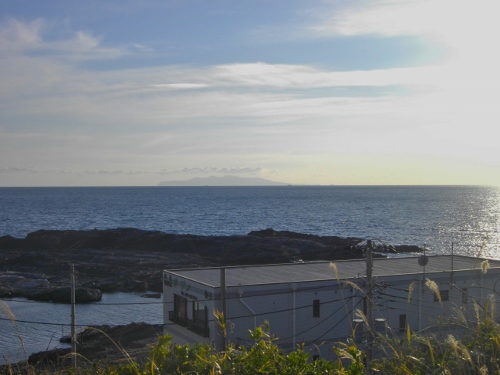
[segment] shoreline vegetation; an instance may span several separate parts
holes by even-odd
[[[334,236],[320,236],[268,229],[251,232],[247,235],[235,236],[200,236],[188,234],[172,234],[156,231],[148,231],[131,228],[119,228],[104,230],[42,230],[30,233],[23,239],[6,236],[0,237],[0,298],[24,297],[28,299],[69,303],[70,268],[73,263],[78,272],[77,285],[77,303],[86,303],[99,300],[102,293],[123,292],[162,293],[162,273],[164,269],[226,266],[325,260],[337,260],[362,258],[366,240],[358,238],[342,238]],[[157,341],[159,336],[158,327],[133,323],[127,326],[90,328],[106,334],[85,333],[89,343],[85,353],[88,361],[119,360],[124,354],[118,350],[115,354],[104,342],[117,342],[131,353],[141,352],[140,357],[144,359],[149,347]],[[68,354],[59,349],[50,353],[44,352],[32,355],[28,363],[39,363],[41,358],[52,358],[51,363],[59,364],[58,358]],[[416,245],[388,247],[378,243],[378,251],[417,252],[422,251]],[[103,358],[103,352],[109,353]]]
[[[119,375],[174,374],[178,375],[197,374],[243,375],[258,374],[305,374],[309,375],[332,374],[343,375],[388,374],[414,375],[421,374],[496,374],[500,372],[500,326],[497,322],[494,308],[496,299],[492,296],[487,303],[474,302],[474,309],[466,313],[458,311],[438,328],[434,333],[417,333],[408,328],[402,336],[390,330],[385,333],[377,333],[373,328],[369,329],[373,338],[372,344],[356,340],[358,326],[352,326],[352,337],[344,342],[331,343],[338,359],[332,360],[311,357],[300,342],[293,351],[287,353],[277,346],[268,323],[248,331],[252,345],[239,347],[229,342],[225,350],[219,351],[209,344],[180,345],[171,343],[171,336],[160,336],[161,327],[136,324],[118,327],[98,327],[87,329],[79,334],[77,368],[72,368],[72,358],[69,350],[44,352],[31,356],[28,361],[0,366],[0,374],[24,374],[28,375],[63,374],[98,374]],[[449,331],[449,323],[466,332],[459,338]],[[222,330],[227,328],[222,316],[215,312]],[[122,340],[128,333],[135,341],[123,345]],[[378,354],[374,357],[368,356],[368,345]],[[357,316],[367,322],[363,313],[357,309]],[[96,349],[101,355],[95,355]]]

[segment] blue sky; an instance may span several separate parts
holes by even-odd
[[[499,57],[494,48],[499,31],[492,2],[483,0],[465,5],[450,0],[395,1],[92,1],[80,2],[3,0],[0,17],[0,186],[156,185],[159,181],[186,180],[195,177],[233,175],[264,178],[295,184],[475,184],[500,185],[499,113],[497,99]]]

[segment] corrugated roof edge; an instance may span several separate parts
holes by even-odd
[[[164,269],[163,271],[169,272],[202,270],[226,268],[226,269],[233,268],[240,268],[280,266],[290,266],[294,265],[299,266],[304,264],[319,263],[332,263],[355,262],[366,262],[366,258],[359,259],[331,260],[324,260],[288,263],[271,263],[261,264],[241,265],[221,266],[199,267],[180,268]],[[500,260],[491,258],[482,258],[463,255],[453,255],[454,258],[475,259],[478,261],[478,270],[480,267],[480,262],[485,260],[492,261],[499,264],[492,268],[500,267],[500,261]],[[416,256],[407,256],[399,258],[374,258],[374,261],[397,259],[417,259],[424,254],[420,254]],[[449,254],[439,254],[435,255],[428,255],[429,258],[450,258],[453,256]]]

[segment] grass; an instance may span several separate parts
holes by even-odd
[[[26,361],[27,355],[22,337],[15,317],[7,303],[0,299],[0,317],[4,317],[8,319],[12,322],[15,332],[15,334],[18,339],[20,343],[22,352]],[[9,364],[9,360],[3,354],[3,358],[6,363]]]
[[[249,347],[229,345],[225,351],[218,351],[210,345],[198,344],[192,346],[172,344],[170,336],[161,336],[156,344],[152,347],[148,361],[143,366],[136,363],[124,351],[125,365],[113,365],[84,363],[75,371],[70,368],[60,369],[47,367],[40,369],[32,367],[25,368],[10,366],[5,373],[12,374],[22,373],[30,375],[43,374],[106,374],[110,375],[203,374],[210,375],[267,374],[304,375],[325,374],[358,375],[367,373],[365,352],[352,338],[343,343],[337,343],[334,348],[338,358],[335,362],[322,359],[312,360],[301,344],[292,353],[286,353],[275,344],[275,339],[271,334],[269,325],[266,324],[248,332],[254,344]],[[477,306],[471,318],[459,314],[453,318],[456,324],[466,329],[467,333],[459,339],[451,334],[441,337],[437,335],[419,335],[409,329],[405,338],[401,340],[394,335],[376,335],[375,344],[379,354],[371,363],[371,371],[376,374],[403,374],[407,375],[426,374],[448,374],[459,375],[482,374],[500,374],[500,327],[495,321],[494,303],[492,301],[483,308]],[[223,318],[219,314],[219,318],[224,325]]]

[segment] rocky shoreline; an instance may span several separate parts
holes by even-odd
[[[102,293],[121,292],[162,293],[162,271],[166,269],[296,262],[302,261],[355,259],[364,257],[365,240],[358,238],[342,238],[334,236],[319,236],[269,229],[251,232],[247,235],[237,236],[199,236],[187,234],[169,234],[157,231],[148,231],[129,228],[77,231],[40,230],[29,234],[23,239],[6,236],[0,237],[0,298],[24,297],[35,300],[70,303],[70,269],[73,264],[78,273],[76,303],[86,303],[101,300]],[[394,248],[378,243],[376,248],[380,253],[394,251],[403,253],[421,251],[417,246],[398,246]],[[133,340],[132,332],[139,334],[140,329],[133,325],[134,329],[123,329],[129,333],[128,340]],[[96,350],[88,349],[89,360],[100,358]],[[145,296],[159,296],[150,293]]]
[[[78,231],[41,230],[29,234],[23,239],[6,236],[0,237],[0,298],[21,297],[37,300],[69,303],[70,268],[73,264],[77,272],[77,303],[85,303],[100,300],[102,292],[139,292],[152,291],[158,293],[162,292],[161,273],[165,269],[295,262],[299,261],[352,259],[363,257],[363,238],[342,238],[334,236],[319,236],[269,229],[251,232],[243,236],[203,236],[175,234],[126,228],[117,229]],[[395,252],[420,251],[417,246],[395,246]],[[390,250],[381,246],[380,251]]]
[[[127,364],[132,360],[143,365],[147,360],[152,347],[158,343],[158,339],[162,332],[162,325],[150,325],[143,323],[132,323],[127,325],[112,326],[99,326],[84,329],[77,334],[77,366],[81,368],[89,367],[92,363],[115,364]],[[0,365],[0,374],[25,373],[33,373],[29,370],[36,369],[48,373],[58,370],[68,369],[72,367],[71,349],[68,347],[55,349],[32,354],[26,361],[8,365]]]

